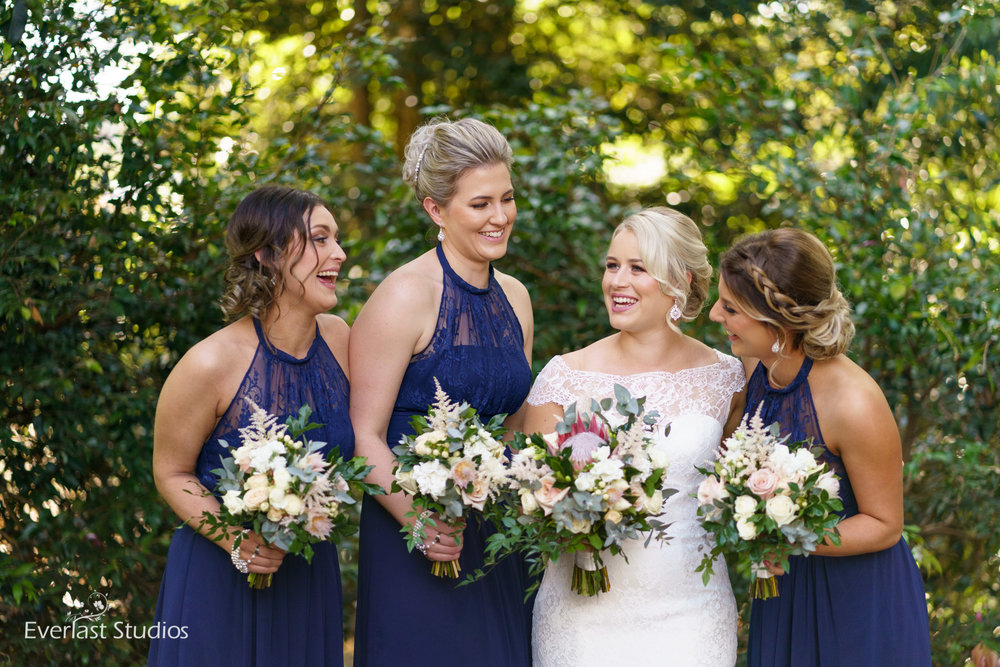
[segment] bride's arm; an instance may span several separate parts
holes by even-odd
[[[729,415],[725,424],[722,439],[723,441],[733,433],[739,425],[742,418],[746,399],[746,386],[742,390],[732,396]]]
[[[535,433],[547,434],[555,431],[556,424],[562,420],[564,416],[564,412],[562,407],[556,403],[547,403],[540,405],[533,405],[526,403],[524,409],[523,432],[530,434]]]

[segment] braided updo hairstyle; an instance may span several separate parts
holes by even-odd
[[[792,341],[778,340],[786,347],[801,348],[805,355],[815,360],[831,358],[846,351],[855,333],[848,302],[837,287],[833,263],[830,253],[820,240],[807,232],[792,228],[779,228],[747,236],[737,241],[721,258],[721,275],[738,306],[754,319],[791,332]]]
[[[712,272],[701,232],[693,220],[678,211],[665,207],[650,207],[629,216],[613,231],[612,240],[627,229],[635,234],[643,263],[648,274],[658,282],[663,293],[674,298],[682,314],[681,320],[693,320],[701,311],[707,296]],[[691,275],[690,283],[687,277],[689,271]]]
[[[224,276],[226,288],[220,303],[227,320],[248,314],[262,320],[285,287],[280,265],[283,259],[294,264],[300,259],[310,238],[308,215],[317,206],[327,208],[322,199],[310,192],[279,185],[267,185],[254,190],[239,203],[229,220],[226,233],[226,243],[229,259]],[[296,238],[303,240],[295,257],[283,257]]]
[[[513,159],[512,150],[504,136],[493,126],[473,118],[464,118],[454,121],[443,118],[435,118],[414,131],[405,150],[402,174],[404,180],[411,188],[419,202],[429,197],[440,206],[447,206],[455,194],[458,179],[468,170],[502,163],[510,169]]]

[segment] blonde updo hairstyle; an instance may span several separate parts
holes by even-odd
[[[821,241],[811,234],[794,228],[779,228],[747,236],[737,241],[721,258],[721,276],[738,306],[751,317],[774,328],[781,349],[801,349],[805,355],[815,360],[832,358],[846,351],[855,333],[848,302],[837,287],[832,257]],[[782,330],[790,331],[791,341],[786,340]]]
[[[628,216],[614,231],[612,240],[625,231],[630,231],[635,234],[644,266],[648,274],[658,282],[663,293],[674,298],[682,314],[681,320],[693,320],[701,311],[707,296],[713,269],[707,258],[707,250],[698,227],[689,217],[675,210],[665,207],[651,207]]]
[[[412,189],[418,201],[423,202],[428,196],[440,206],[448,206],[456,191],[458,179],[466,172],[479,167],[503,164],[510,170],[513,159],[513,153],[505,137],[493,126],[473,118],[465,118],[455,121],[444,118],[435,118],[414,131],[405,150],[402,174],[404,180]]]
[[[294,265],[304,255],[305,243],[311,242],[309,216],[316,207],[328,208],[321,198],[310,192],[279,185],[267,185],[254,190],[238,204],[227,225],[226,243],[229,259],[224,276],[226,288],[220,302],[227,321],[248,314],[261,320],[275,304],[277,297],[285,287],[281,266],[282,261],[287,261]],[[290,247],[299,239],[297,255],[285,256]]]

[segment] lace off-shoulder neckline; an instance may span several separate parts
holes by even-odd
[[[712,371],[726,363],[728,356],[721,352],[713,349],[716,359],[713,363],[671,371],[667,370],[655,370],[629,374],[610,373],[602,371],[580,370],[570,367],[562,355],[553,356],[550,363],[554,362],[562,365],[564,369],[570,372],[603,377],[622,379],[661,375],[674,376],[690,373]]]

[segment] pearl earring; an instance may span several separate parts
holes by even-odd
[[[443,230],[440,227],[437,236],[438,243],[439,242],[443,242],[445,238],[445,236]]]
[[[670,319],[674,322],[678,321],[682,317],[682,313],[675,300],[675,302],[669,312]]]
[[[775,354],[778,354],[781,350],[781,345],[780,345],[778,340],[776,339],[774,343],[772,344],[771,348],[771,352]]]

